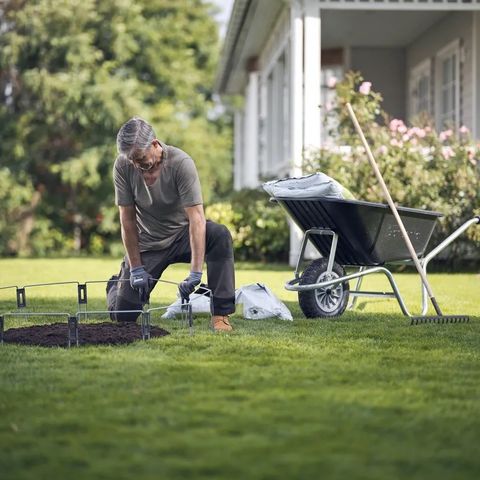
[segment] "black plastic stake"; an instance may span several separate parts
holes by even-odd
[[[69,316],[68,319],[68,347],[70,348],[72,344],[72,341],[77,347],[79,346],[78,331],[78,318],[75,316]]]
[[[150,312],[143,312],[141,315],[141,326],[142,340],[149,340],[150,338]]]
[[[26,307],[26,298],[25,289],[24,287],[22,288],[17,288],[16,290],[17,302],[17,306],[18,308],[22,308]]]
[[[79,284],[78,287],[78,304],[87,304],[87,285],[85,284]]]
[[[4,330],[4,317],[2,316],[0,316],[0,344],[3,344]]]

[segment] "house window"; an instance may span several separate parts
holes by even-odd
[[[414,117],[422,113],[432,114],[431,99],[431,62],[429,58],[419,64],[411,70],[409,83],[410,89],[410,117]]]
[[[266,100],[265,104],[261,106],[261,122],[264,132],[261,136],[265,139],[260,141],[265,144],[262,150],[262,155],[264,159],[262,173],[267,176],[275,173],[288,163],[290,144],[289,133],[290,111],[290,92],[289,71],[287,67],[289,51],[287,47],[279,56],[266,77],[262,97]]]
[[[344,68],[340,65],[332,65],[324,67],[322,65],[321,74],[321,116],[322,120],[321,135],[321,145],[327,145],[335,143],[335,134],[338,128],[339,122],[337,116],[333,115],[332,110],[336,105],[336,91],[334,87],[336,82],[343,80]]]
[[[438,129],[442,129],[448,127],[458,127],[460,122],[460,61],[460,53],[459,42],[458,40],[448,45],[437,54],[436,61],[436,120]]]
[[[335,85],[337,81],[341,81],[344,75],[343,56],[343,49],[323,49],[321,52],[321,116],[322,120],[321,133],[321,144],[324,145],[334,144],[336,131],[338,130],[338,118],[330,112],[336,104],[336,94]]]

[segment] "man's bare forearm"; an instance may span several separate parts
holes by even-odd
[[[206,229],[205,218],[200,215],[195,215],[190,220],[189,230],[191,250],[191,271],[198,272],[202,272],[205,254]]]
[[[133,268],[142,265],[139,248],[138,239],[138,233],[136,223],[128,221],[123,221],[121,225],[121,230],[122,240],[129,260],[130,268]]]

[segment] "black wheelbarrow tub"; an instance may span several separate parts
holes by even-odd
[[[388,205],[363,201],[339,199],[327,197],[315,198],[275,198],[304,232],[312,228],[329,229],[339,235],[335,261],[341,265],[360,266],[376,266],[391,262],[410,260],[410,255],[393,214]],[[418,256],[423,256],[438,219],[442,214],[437,212],[403,207],[397,208]],[[311,235],[310,240],[323,257],[329,257],[332,240],[330,235]]]

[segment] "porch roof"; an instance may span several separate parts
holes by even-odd
[[[447,12],[480,10],[480,0],[317,0],[319,9],[322,13],[322,48],[332,48],[345,46],[380,47],[406,46],[427,29],[442,18]],[[250,58],[259,56],[280,14],[293,0],[280,1],[276,0],[235,0],[216,77],[216,90],[222,94],[238,94],[243,91],[247,78],[245,67]]]

